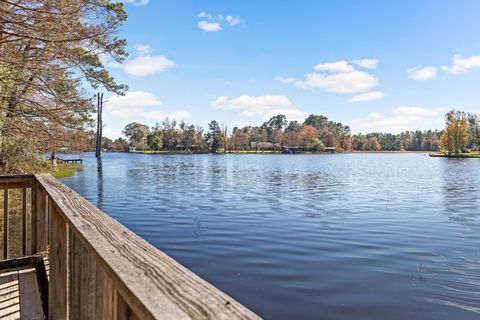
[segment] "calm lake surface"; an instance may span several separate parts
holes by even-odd
[[[480,159],[460,159],[430,158],[424,154],[256,155],[153,155],[105,153],[99,165],[92,154],[83,154],[85,170],[63,181],[104,211],[196,273],[267,319],[480,319]]]

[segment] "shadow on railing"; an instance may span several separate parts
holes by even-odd
[[[3,192],[3,208],[2,241],[3,259],[18,258],[36,254],[48,250],[49,263],[48,304],[48,319],[190,319],[257,319],[256,315],[236,301],[199,277],[101,211],[75,192],[49,175],[14,175],[0,177],[0,188]]]

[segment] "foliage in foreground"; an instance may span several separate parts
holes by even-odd
[[[44,152],[56,153],[63,148],[83,150],[88,142],[86,131],[92,123],[91,115],[93,111],[90,90],[100,86],[109,91],[122,94],[126,86],[116,83],[101,63],[108,57],[118,62],[123,61],[127,55],[124,49],[126,40],[115,37],[116,32],[127,18],[121,2],[90,0],[81,1],[73,0],[34,0],[12,1],[0,0],[1,17],[0,36],[0,173],[37,171],[36,166],[42,166],[42,160],[35,155]]]

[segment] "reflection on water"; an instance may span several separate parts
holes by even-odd
[[[474,159],[459,160],[428,157],[422,154],[260,155],[175,155],[105,154],[99,163],[91,154],[84,154],[85,170],[64,181],[90,201],[184,265],[268,319],[480,319],[480,163]]]
[[[102,159],[103,158],[100,157],[96,158],[97,164],[97,197],[96,206],[101,209],[103,209],[104,196],[103,169]]]

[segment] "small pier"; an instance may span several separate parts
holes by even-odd
[[[0,256],[3,250],[3,259],[0,263],[0,319],[173,319],[260,319],[257,315],[215,287],[199,277],[104,213],[74,191],[48,174],[0,176],[0,194],[3,198],[3,223]]]
[[[79,158],[75,159],[59,159],[58,158],[59,162],[64,163],[75,163],[75,164],[77,163],[82,164],[83,162],[83,160]]]

